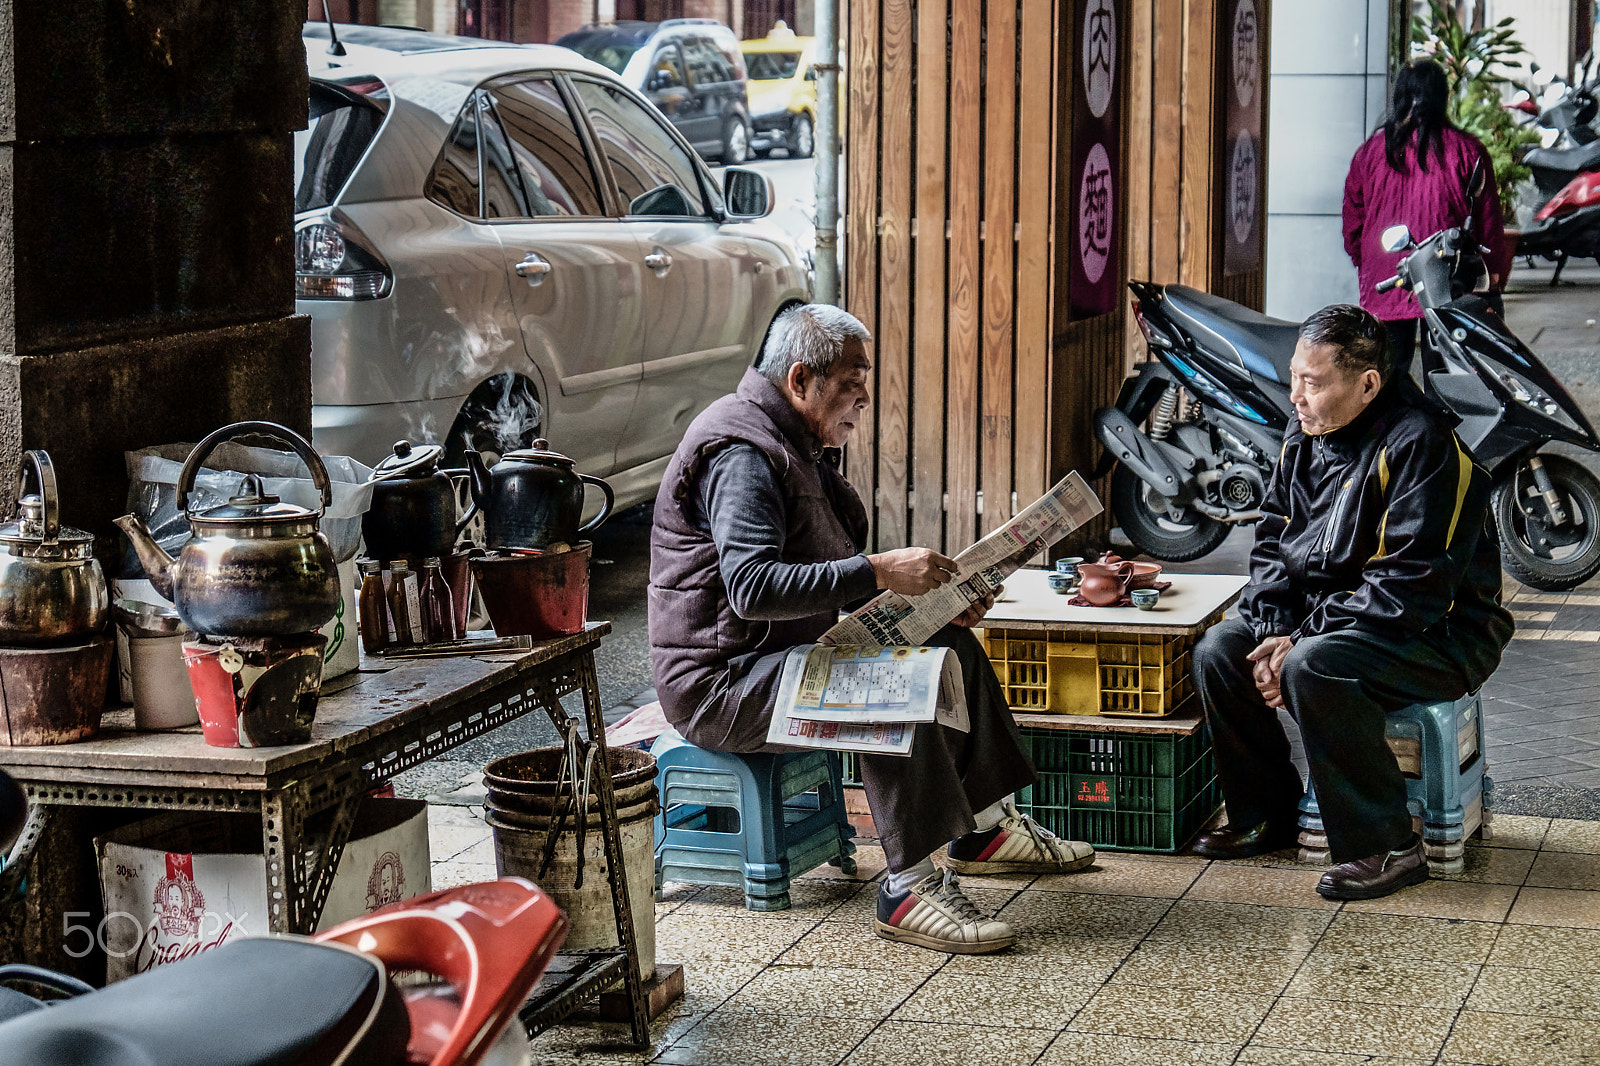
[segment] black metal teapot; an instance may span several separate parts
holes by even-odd
[[[547,440],[537,439],[531,448],[508,453],[490,470],[474,451],[467,452],[474,502],[485,513],[486,547],[491,548],[543,548],[559,542],[573,545],[608,518],[614,506],[614,494],[606,480],[575,471],[573,459],[551,450]],[[597,486],[604,493],[604,503],[598,515],[581,525],[585,483]]]
[[[451,478],[438,467],[445,449],[437,445],[414,445],[404,440],[394,443],[393,452],[373,469],[371,505],[363,517],[362,526],[368,555],[385,563],[391,559],[450,555],[458,534],[480,509],[476,499],[459,522],[456,518],[456,494]]]
[[[161,549],[137,515],[120,517],[115,523],[127,534],[157,594],[173,601],[183,622],[198,633],[215,636],[261,637],[305,634],[316,630],[334,616],[341,598],[333,548],[318,526],[322,514],[332,503],[332,486],[323,462],[307,441],[288,428],[267,422],[241,422],[219,429],[200,442],[184,463],[177,486],[177,506],[186,513],[192,534],[175,560]],[[244,474],[233,497],[224,504],[200,511],[189,508],[189,497],[202,464],[219,443],[246,435],[261,435],[287,443],[305,463],[322,498],[322,507],[312,511],[265,493],[259,476]]]

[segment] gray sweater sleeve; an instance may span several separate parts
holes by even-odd
[[[700,503],[718,552],[720,571],[735,614],[749,621],[774,621],[804,618],[869,597],[877,590],[871,563],[863,553],[842,560],[809,564],[783,562],[786,535],[785,507],[781,486],[764,456],[751,444],[732,444],[713,456],[700,478]]]

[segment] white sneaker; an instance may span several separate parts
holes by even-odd
[[[1095,861],[1094,848],[1085,842],[1065,840],[1056,836],[1007,802],[1004,806],[1005,815],[993,830],[968,834],[950,844],[945,865],[957,873],[976,876],[1003,874],[1063,874],[1086,868]]]
[[[880,888],[875,926],[877,935],[885,939],[955,954],[983,954],[1001,951],[1016,944],[1016,934],[1008,924],[986,915],[964,895],[954,874],[944,870],[925,877],[904,894],[894,896]]]

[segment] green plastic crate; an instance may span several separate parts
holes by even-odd
[[[1040,782],[1018,794],[1018,808],[1061,837],[1087,842],[1101,849],[1170,853],[1182,849],[1220,807],[1220,792],[1208,730],[1203,726],[1188,736],[1022,727],[1020,733],[1040,775]]]

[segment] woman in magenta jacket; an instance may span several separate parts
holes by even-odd
[[[1423,312],[1412,294],[1401,287],[1379,295],[1375,285],[1393,275],[1402,255],[1383,252],[1380,235],[1388,227],[1404,222],[1419,242],[1441,229],[1470,224],[1479,243],[1491,250],[1483,256],[1489,270],[1491,288],[1500,289],[1509,265],[1500,204],[1491,161],[1482,142],[1452,125],[1447,116],[1448,83],[1443,69],[1430,59],[1417,59],[1403,68],[1395,80],[1391,110],[1384,123],[1355,153],[1345,184],[1343,227],[1345,248],[1358,270],[1360,305],[1386,324],[1398,373],[1408,373]],[[1468,184],[1476,180],[1478,187],[1469,197]]]

